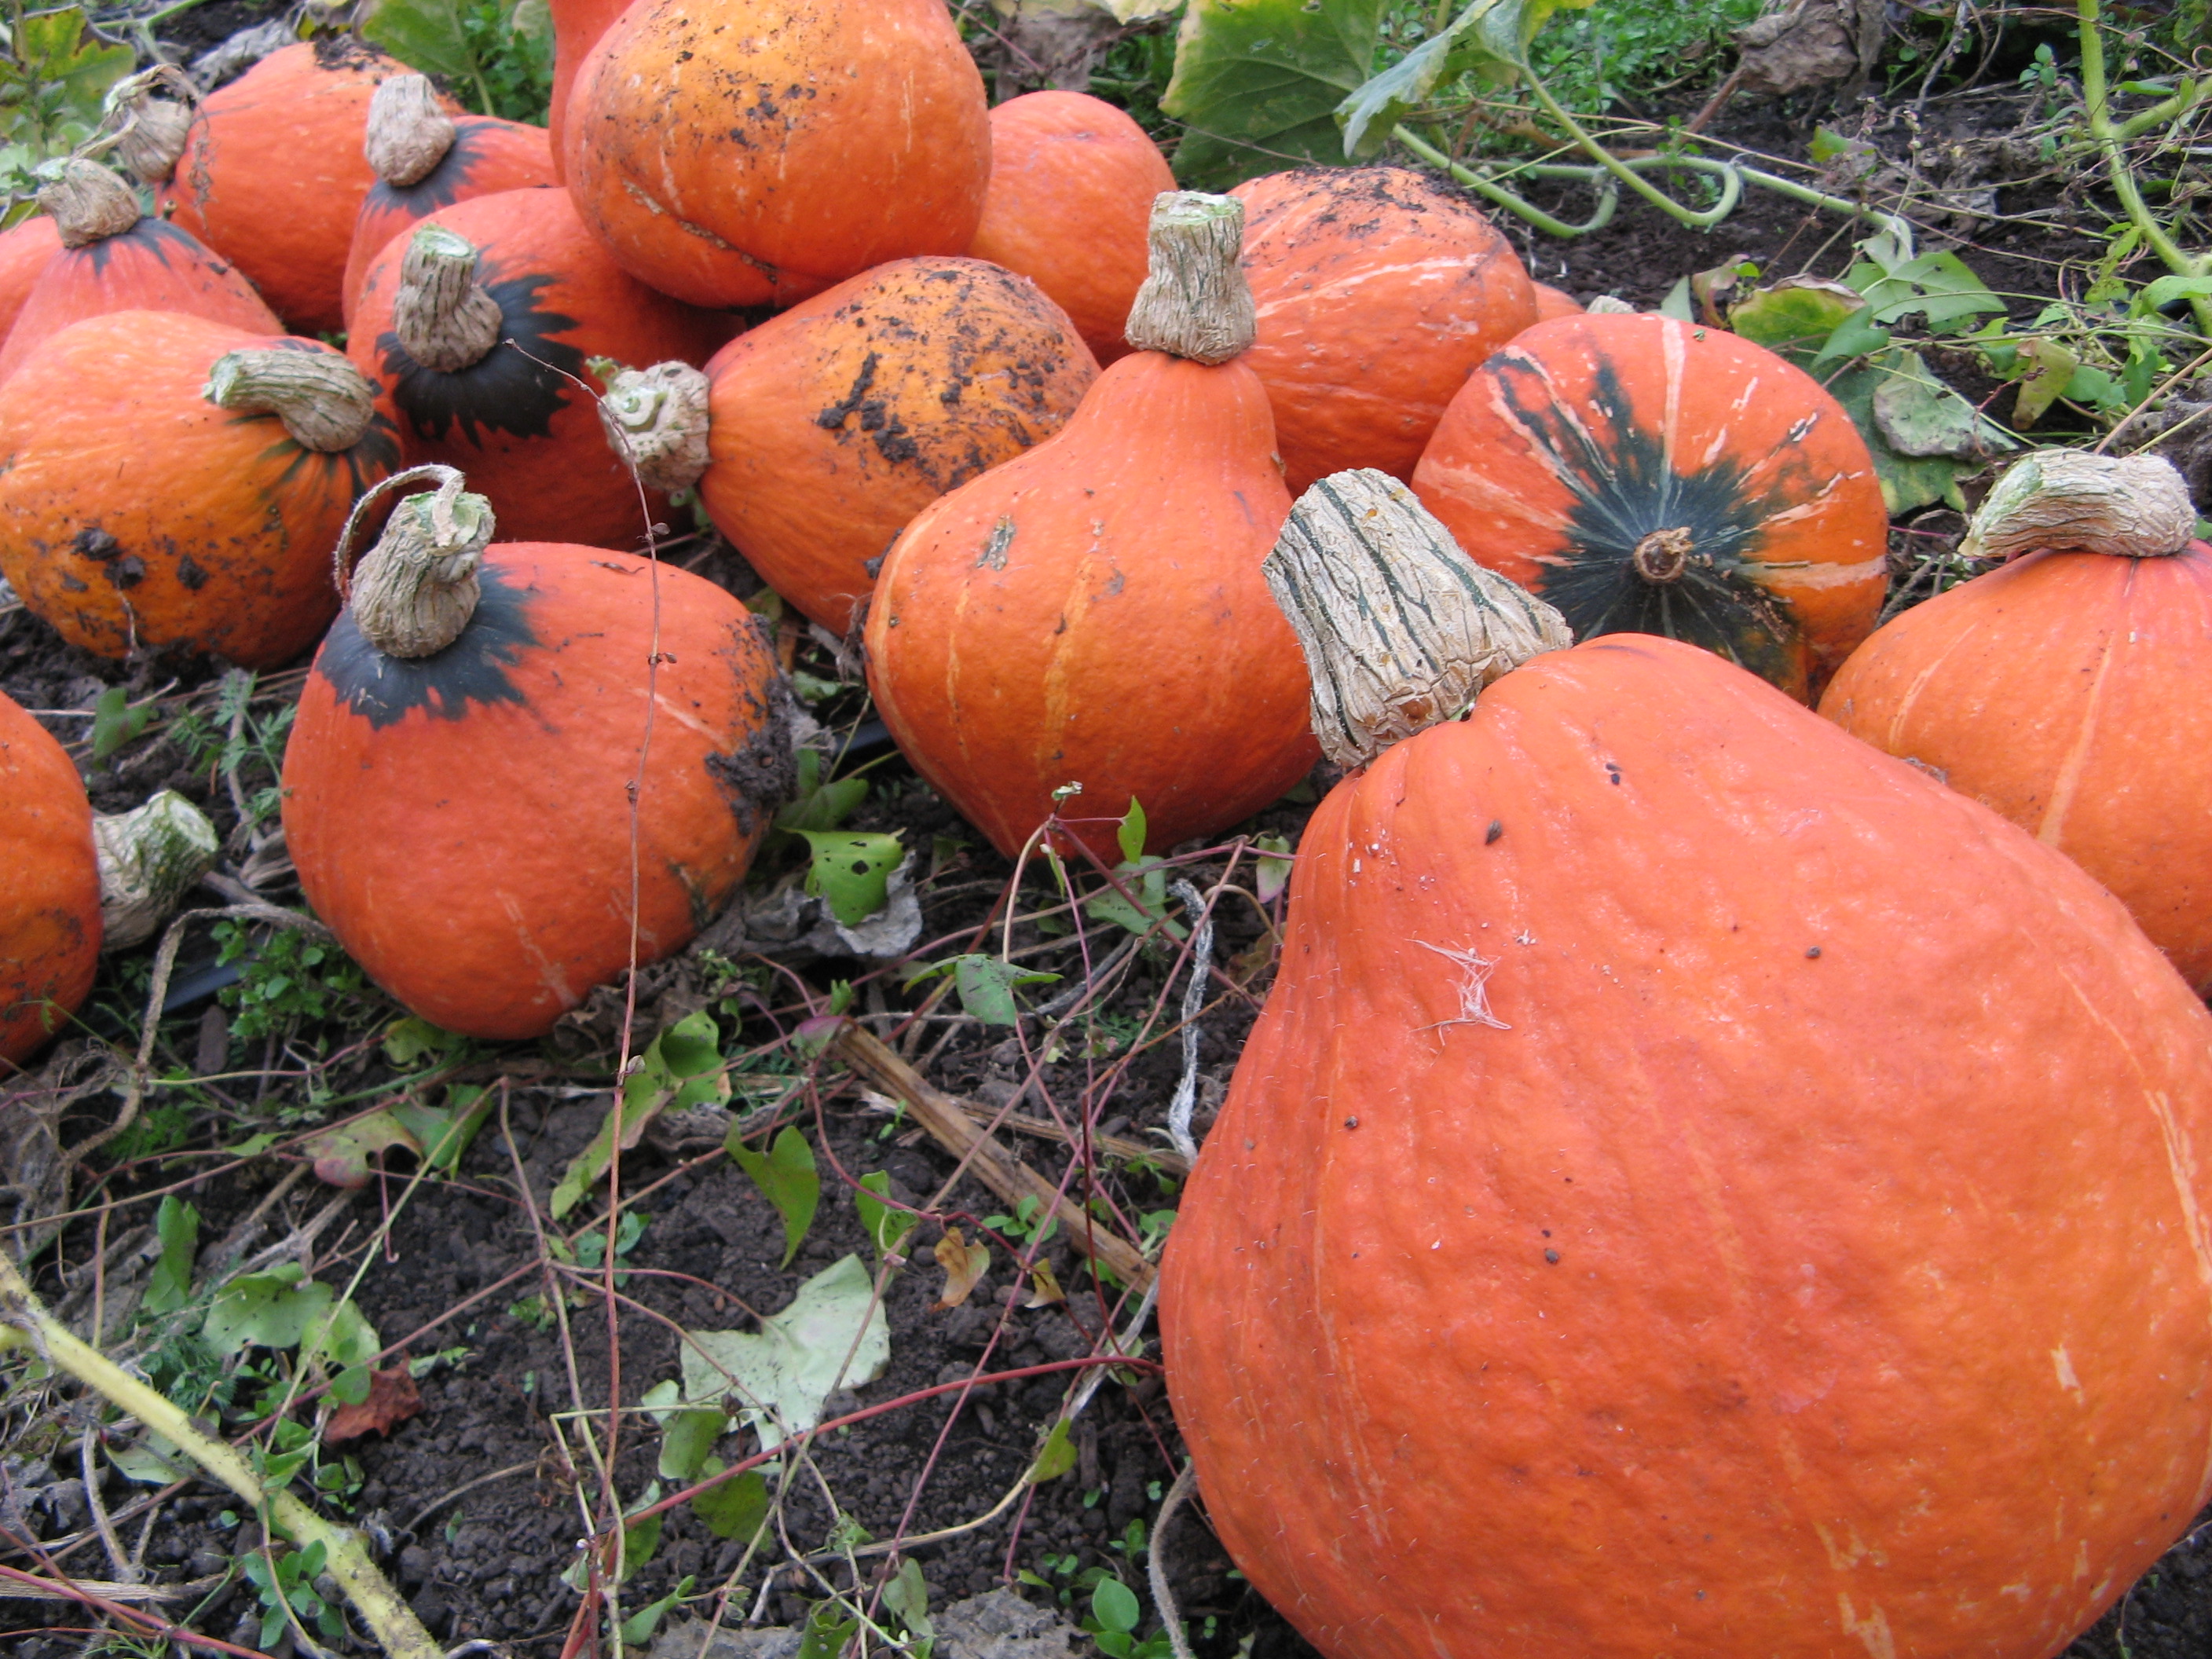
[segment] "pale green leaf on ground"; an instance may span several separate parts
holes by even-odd
[[[228,1356],[252,1343],[276,1349],[295,1346],[331,1306],[334,1297],[329,1285],[302,1281],[305,1273],[298,1262],[284,1262],[264,1272],[239,1276],[224,1286],[215,1299],[202,1326],[201,1337],[218,1356]]]
[[[805,1282],[783,1312],[763,1318],[758,1334],[732,1331],[693,1332],[682,1350],[685,1400],[704,1403],[718,1402],[733,1392],[749,1402],[741,1419],[759,1431],[764,1447],[811,1429],[820,1421],[823,1401],[837,1388],[857,1389],[880,1377],[890,1358],[889,1327],[871,1275],[857,1255],[848,1255]]]
[[[169,1312],[182,1307],[189,1298],[200,1222],[197,1208],[172,1194],[164,1196],[156,1212],[155,1231],[161,1250],[151,1269],[141,1306],[149,1313]]]
[[[786,1248],[781,1266],[788,1266],[811,1225],[818,1203],[820,1182],[812,1151],[804,1134],[787,1125],[781,1129],[766,1153],[747,1146],[733,1127],[725,1148],[777,1210],[784,1224]]]
[[[366,1186],[375,1172],[380,1154],[395,1146],[420,1156],[422,1144],[391,1109],[375,1111],[310,1137],[304,1146],[319,1180],[344,1190],[353,1190]]]
[[[897,1207],[886,1201],[890,1195],[890,1177],[886,1172],[878,1171],[860,1176],[860,1189],[854,1195],[861,1224],[878,1252],[879,1257],[898,1255],[906,1237],[918,1223],[918,1218],[912,1211]]]

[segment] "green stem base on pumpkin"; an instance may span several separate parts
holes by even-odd
[[[183,1410],[149,1384],[132,1376],[66,1328],[40,1302],[5,1252],[0,1252],[0,1349],[23,1348],[83,1383],[151,1431],[168,1439],[205,1472],[268,1519],[272,1527],[301,1545],[323,1544],[328,1570],[378,1640],[388,1659],[441,1659],[442,1650],[374,1565],[359,1533],[334,1525],[287,1491],[266,1492],[241,1454],[202,1431]]]

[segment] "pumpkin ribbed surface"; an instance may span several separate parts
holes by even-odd
[[[1540,656],[1486,690],[1471,715],[1404,741],[1330,793],[1301,840],[1280,975],[1238,1066],[1167,1243],[1161,1310],[1170,1388],[1212,1520],[1244,1572],[1331,1659],[1905,1655],[2047,1659],[2122,1592],[2212,1496],[2212,1249],[2203,1200],[2212,1151],[2212,1019],[2108,895],[1994,814],[1863,745],[1718,659],[1667,641],[1622,635]]]
[[[629,960],[632,867],[630,795],[647,729],[647,659],[659,651],[649,760],[637,799],[638,961],[648,963],[682,947],[737,886],[769,821],[754,783],[777,772],[771,695],[776,667],[741,602],[703,579],[616,552],[559,544],[495,544],[484,552],[478,605],[459,637],[434,656],[411,660],[385,656],[364,639],[347,611],[315,657],[285,755],[283,823],[307,899],[370,975],[413,1012],[442,1028],[490,1039],[536,1036]]]
[[[932,501],[1061,429],[1097,376],[1097,364],[1066,314],[1033,283],[978,259],[936,258],[892,262],[817,296],[731,341],[709,363],[709,466],[698,485],[708,516],[770,585],[811,618],[842,634],[874,586],[874,570],[897,534]]]
[[[1559,608],[1580,640],[1620,630],[1663,635],[1712,649],[1807,702],[1873,627],[1886,587],[1887,514],[1870,456],[1845,411],[1809,376],[1767,350],[1729,332],[1646,313],[1559,318],[1529,328],[1484,362],[1454,398],[1411,479],[1417,494],[1470,556]]]
[[[702,306],[787,305],[893,258],[963,252],[978,223],[990,166],[989,125],[982,82],[941,0],[816,0],[799,7],[773,0],[639,0],[611,24],[580,66],[565,112],[562,161],[566,182],[588,222],[625,270],[662,291]]]
[[[2070,857],[2117,896],[2201,994],[2212,987],[2212,548],[2197,542],[2171,557],[2128,558],[2090,552],[2042,552],[1984,575],[1899,615],[1852,654],[1821,699],[1820,712],[1878,749],[1938,769],[1950,783]]]
[[[93,841],[91,809],[76,768],[58,743],[12,699],[0,692],[0,869],[6,876],[0,883],[0,1076],[4,1076],[45,1044],[88,994],[95,972],[101,934],[100,882]]]
[[[1257,309],[1258,338],[1246,359],[1269,388],[1289,489],[1297,496],[1322,476],[1368,466],[1407,480],[1440,418],[1473,368],[1537,319],[1534,296],[1519,255],[1471,200],[1435,175],[1395,167],[1357,168],[1309,167],[1248,181],[1231,192],[1248,205],[1244,266]]]

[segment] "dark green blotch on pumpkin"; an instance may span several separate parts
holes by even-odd
[[[455,428],[471,444],[483,445],[480,432],[502,432],[519,438],[550,437],[551,422],[571,398],[584,395],[575,384],[586,369],[585,354],[575,346],[551,337],[577,327],[575,318],[537,310],[538,294],[556,279],[538,274],[498,281],[481,281],[502,315],[501,340],[479,362],[453,372],[435,371],[418,365],[391,330],[380,334],[377,343],[386,374],[395,378],[393,401],[420,435],[442,443]]]
[[[532,589],[510,583],[499,569],[483,565],[478,571],[480,599],[469,623],[452,644],[431,657],[409,659],[387,656],[361,635],[349,607],[337,617],[313,667],[349,710],[382,731],[418,708],[432,718],[459,720],[473,708],[526,702],[507,672],[541,641],[528,621]]]

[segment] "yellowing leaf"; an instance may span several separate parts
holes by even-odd
[[[991,1254],[985,1244],[967,1243],[961,1228],[950,1226],[933,1249],[935,1259],[946,1273],[946,1284],[939,1297],[932,1306],[932,1311],[942,1311],[964,1304],[989,1266]]]

